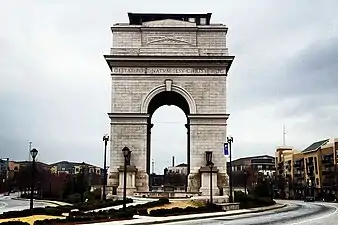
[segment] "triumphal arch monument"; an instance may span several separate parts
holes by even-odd
[[[210,173],[206,166],[205,151],[211,151],[214,165],[212,176],[212,190],[214,195],[228,195],[228,177],[226,169],[226,158],[223,154],[223,144],[226,140],[226,127],[229,116],[226,106],[227,100],[226,95],[227,75],[235,56],[229,56],[226,39],[228,27],[219,23],[210,23],[211,13],[201,14],[151,14],[129,13],[129,23],[116,23],[111,29],[113,33],[113,45],[109,55],[104,55],[111,71],[112,87],[111,100],[111,111],[109,115],[111,126],[110,164],[108,186],[117,194],[122,194],[124,182],[124,156],[121,150],[126,146],[132,151],[130,164],[127,168],[126,186],[128,195],[149,192],[150,159],[151,117],[155,110],[164,105],[175,105],[182,109],[187,117],[187,158],[188,170],[187,193],[198,193],[202,195],[209,195],[210,187]]]

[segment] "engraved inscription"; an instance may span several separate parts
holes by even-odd
[[[225,69],[207,68],[144,68],[124,67],[115,67],[117,68],[112,68],[112,74],[160,74],[158,75],[165,74],[197,74],[195,75],[202,74],[226,74],[226,70]]]

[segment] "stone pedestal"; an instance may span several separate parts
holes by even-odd
[[[200,171],[201,181],[201,186],[199,190],[200,193],[201,191],[202,196],[210,196],[210,175],[211,175],[209,167],[201,167]],[[212,172],[212,192],[213,196],[218,196],[219,194],[219,189],[217,186],[217,174],[218,170],[217,167],[213,167]]]
[[[136,185],[135,187],[136,181],[136,176],[137,170],[135,166],[129,166],[127,167],[126,186],[126,195],[129,196],[133,196],[133,195],[136,190]],[[122,166],[118,169],[119,173],[119,185],[117,189],[117,195],[123,195],[124,182],[124,171],[125,173],[123,166]]]
[[[200,184],[200,174],[198,173],[190,173],[188,176],[188,186],[187,191],[190,192],[199,192]]]

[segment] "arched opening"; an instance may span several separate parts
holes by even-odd
[[[165,91],[159,93],[150,100],[148,107],[148,113],[151,115],[148,121],[147,146],[147,172],[149,176],[149,185],[150,191],[155,189],[164,188],[167,190],[180,190],[185,191],[187,187],[187,176],[189,172],[190,151],[189,124],[187,116],[190,112],[188,103],[184,97],[178,93],[173,91]],[[181,167],[177,167],[179,163]],[[172,159],[174,155],[175,160]]]

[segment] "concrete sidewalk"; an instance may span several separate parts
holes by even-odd
[[[34,202],[44,203],[49,205],[52,206],[58,206],[71,205],[71,204],[63,202],[56,201],[46,200],[42,200],[34,199]],[[30,199],[22,198],[16,198],[12,197],[11,199],[15,200],[26,201],[30,201]]]
[[[111,222],[95,223],[90,224],[92,225],[134,225],[159,224],[164,223],[184,221],[191,220],[197,220],[201,219],[214,218],[226,216],[231,216],[252,213],[256,213],[261,212],[278,209],[282,208],[286,206],[286,204],[274,204],[276,205],[265,207],[246,209],[234,210],[223,212],[209,213],[195,214],[175,216],[161,217],[139,216],[134,216],[134,219],[130,220],[116,221]]]

